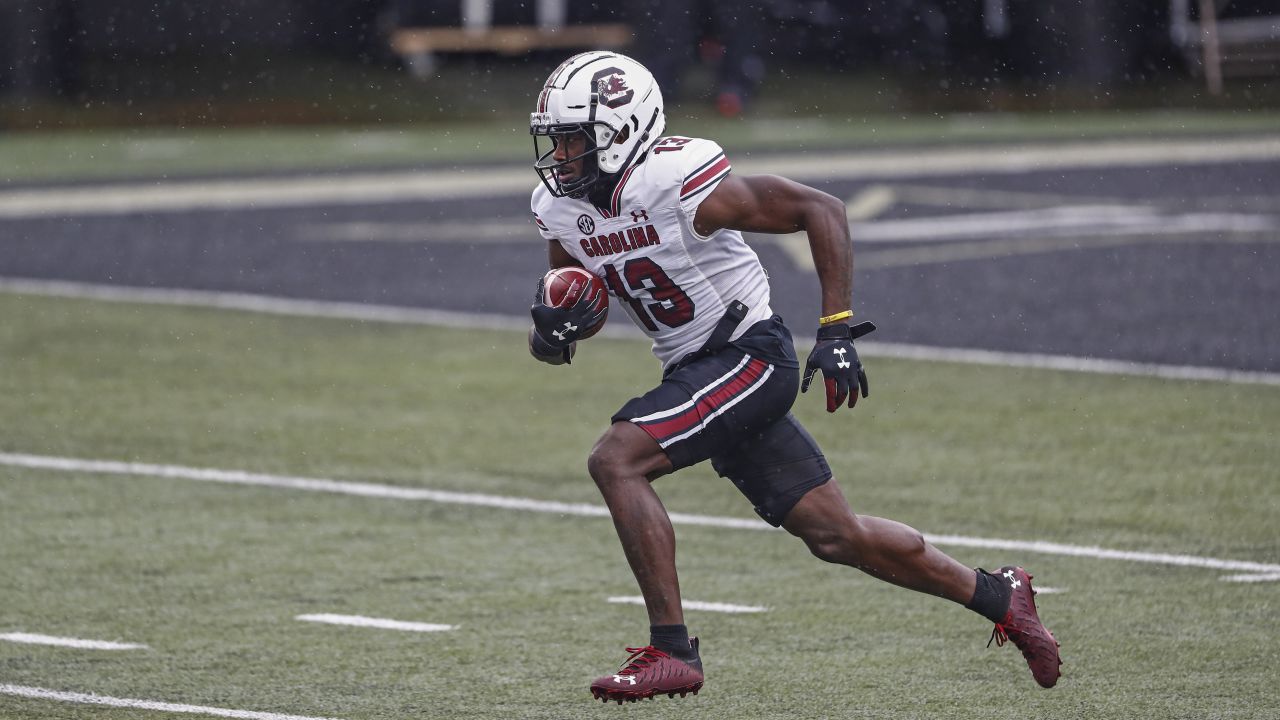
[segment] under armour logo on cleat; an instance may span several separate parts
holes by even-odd
[[[569,322],[564,322],[565,327],[563,331],[558,330],[553,332],[553,335],[559,340],[564,340],[568,333],[574,332],[579,328],[575,325],[573,325]]]
[[[614,675],[613,679],[615,683],[621,684],[625,681],[628,685],[634,685],[637,683],[637,679],[631,675]]]
[[[837,363],[837,367],[842,368],[846,368],[851,367],[851,363],[845,359],[846,348],[837,348],[832,351],[841,357]]]
[[[1021,584],[1020,580],[1017,580],[1014,571],[1010,570],[1004,572],[1003,575],[1010,580],[1011,587],[1016,590]]]

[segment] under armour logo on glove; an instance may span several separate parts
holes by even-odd
[[[578,326],[574,325],[569,322],[564,322],[564,330],[557,330],[552,333],[557,339],[562,341],[567,337],[569,333],[575,332],[578,330]]]
[[[854,340],[875,330],[874,323],[864,321],[852,327],[842,324],[822,326],[818,329],[816,345],[807,360],[800,392],[806,392],[814,375],[821,369],[826,389],[827,407],[828,412],[835,412],[847,399],[849,408],[855,406],[859,396],[866,397],[869,393],[867,377],[853,344]]]
[[[603,321],[607,314],[608,307],[606,303],[596,304],[600,297],[594,293],[583,292],[571,307],[548,306],[544,300],[544,280],[540,278],[531,311],[534,327],[530,340],[533,352],[539,356],[561,356],[566,364],[572,357],[570,345]]]

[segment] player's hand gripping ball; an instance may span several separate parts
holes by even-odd
[[[529,337],[531,353],[538,359],[553,364],[561,364],[570,362],[578,340],[590,338],[602,328],[608,313],[608,297],[603,281],[593,274],[579,267],[566,267],[550,270],[539,282],[531,312],[534,324]]]
[[[606,287],[599,277],[582,268],[570,266],[551,270],[543,277],[542,284],[544,305],[568,311],[575,316],[581,315],[585,326],[577,328],[575,340],[589,339],[602,328],[607,318],[609,305]]]

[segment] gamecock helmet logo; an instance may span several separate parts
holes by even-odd
[[[599,104],[611,108],[617,108],[631,101],[634,96],[634,90],[628,87],[622,70],[616,67],[609,67],[597,72],[593,77],[593,84],[596,90]]]

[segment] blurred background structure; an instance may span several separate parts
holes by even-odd
[[[1256,106],[1277,104],[1276,77],[1280,69],[1280,3],[1276,0],[1047,0],[1030,4],[1000,0],[912,0],[848,3],[825,0],[587,2],[580,0],[337,0],[325,3],[279,0],[109,2],[102,0],[0,0],[0,128],[149,124],[398,122],[475,114],[474,96],[456,93],[459,79],[498,107],[526,105],[531,83],[573,48],[620,47],[651,65],[674,99],[715,108],[726,116],[770,110],[754,101],[781,93],[789,112],[821,113],[823,106],[864,107],[874,111],[962,111],[1169,106]]]

